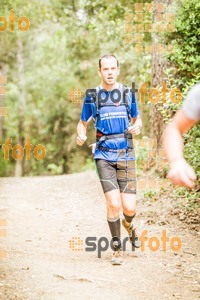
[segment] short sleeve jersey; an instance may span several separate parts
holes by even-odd
[[[192,120],[199,121],[200,121],[200,83],[195,85],[194,85],[187,95],[184,101],[183,105],[183,109],[187,117]]]
[[[102,101],[106,101],[106,105],[102,105],[98,114],[96,122],[96,129],[106,135],[113,134],[118,134],[123,133],[129,127],[130,123],[128,118],[128,114],[127,109],[125,105],[119,105],[119,104],[123,102],[123,86],[120,84],[118,84],[118,93],[114,91],[116,90],[110,91],[103,90],[101,87],[97,87],[97,91],[101,91],[100,97]],[[111,139],[101,142],[100,147],[109,149],[112,151],[106,151],[101,149],[97,147],[94,154],[94,159],[103,159],[111,161],[125,160],[129,160],[134,159],[129,157],[128,153],[124,152],[124,156],[120,154],[120,159],[117,150],[124,149],[128,149],[128,144],[126,138],[119,138]],[[93,101],[91,104],[91,100],[86,92],[81,115],[81,120],[87,122],[92,118],[96,116],[96,105]],[[136,99],[134,94],[129,89],[128,94],[128,103],[130,110],[130,114],[133,119],[139,116],[139,113]],[[114,105],[115,100],[119,100],[118,105],[115,104]]]

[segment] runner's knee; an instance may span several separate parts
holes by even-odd
[[[135,217],[136,213],[135,209],[133,212],[133,210],[129,212],[131,213],[129,214],[125,213],[127,214],[123,213],[125,220],[129,223],[131,223],[133,218]]]
[[[136,209],[134,208],[128,208],[130,207],[124,209],[124,214],[128,216],[134,216],[136,213]]]
[[[110,210],[117,212],[121,211],[120,210],[121,205],[119,201],[115,200],[111,200],[113,201],[107,201],[107,208]]]

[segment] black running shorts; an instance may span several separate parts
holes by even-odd
[[[115,189],[119,189],[121,193],[137,194],[136,193],[136,169],[135,162],[134,160],[122,161],[113,162],[101,159],[96,159],[95,161],[99,177],[104,193]]]

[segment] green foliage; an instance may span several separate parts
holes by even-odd
[[[83,171],[91,170],[95,170],[96,167],[95,164],[94,160],[90,157],[86,159],[86,162],[84,166],[82,167],[80,171],[82,172]]]
[[[1,7],[2,15],[9,16],[10,9],[14,9],[15,15],[20,16],[25,15],[29,18],[31,26],[27,32],[20,32],[15,23],[15,29],[12,33],[8,30],[0,34],[0,43],[4,46],[0,48],[1,62],[0,66],[8,76],[8,93],[5,100],[9,113],[8,117],[3,119],[3,140],[12,136],[13,145],[18,144],[19,135],[30,137],[31,143],[35,146],[40,143],[46,147],[46,156],[42,161],[38,161],[32,156],[30,161],[24,161],[25,169],[25,175],[54,174],[77,172],[85,168],[93,167],[92,160],[87,158],[90,154],[89,146],[94,140],[94,132],[92,124],[88,129],[88,139],[86,145],[80,148],[76,144],[76,128],[80,115],[82,104],[73,103],[69,98],[69,92],[73,89],[79,89],[84,93],[87,88],[92,88],[100,83],[97,72],[99,56],[107,51],[117,54],[121,64],[121,74],[119,80],[128,85],[133,81],[137,82],[147,80],[146,75],[149,68],[149,60],[145,57],[139,60],[132,45],[124,43],[124,13],[132,10],[133,1],[122,0],[117,3],[113,1],[80,1],[48,0],[40,4],[35,0],[29,2],[16,0],[16,1],[5,1]],[[19,109],[22,92],[19,83],[18,46],[19,39],[23,46],[23,65],[24,89],[26,104],[24,115],[24,127],[19,133]],[[14,176],[16,161],[13,159],[8,162],[1,161],[1,175]]]
[[[174,45],[174,50],[169,58],[171,62],[173,62],[177,69],[176,77],[182,78],[184,84],[188,81],[195,78],[195,80],[200,79],[199,67],[200,63],[200,41],[199,37],[200,33],[200,17],[199,19],[200,11],[200,4],[199,0],[180,0],[182,1],[177,1],[175,25],[176,29],[174,33],[168,35],[170,44]]]
[[[135,53],[134,45],[125,43],[124,32],[124,13],[132,11],[135,0],[106,1],[98,0],[93,1],[89,0],[82,1],[48,0],[38,4],[36,0],[30,1],[18,0],[14,1],[7,0],[0,6],[1,14],[8,17],[10,9],[14,9],[16,16],[26,15],[30,20],[31,28],[26,32],[21,32],[17,29],[12,33],[8,30],[0,34],[0,55],[1,59],[0,68],[8,75],[8,93],[5,100],[5,104],[8,108],[9,114],[3,121],[3,142],[7,137],[12,137],[14,145],[18,143],[19,135],[29,136],[33,145],[42,144],[46,147],[46,157],[41,161],[37,161],[33,156],[30,161],[25,161],[25,175],[58,174],[74,172],[93,167],[89,146],[94,140],[94,132],[92,124],[88,129],[88,139],[86,145],[80,148],[76,144],[76,128],[80,115],[82,104],[73,103],[69,98],[69,92],[73,89],[80,89],[83,93],[88,88],[92,88],[100,83],[97,72],[99,56],[107,52],[112,52],[117,55],[120,61],[121,70],[119,80],[130,86],[131,81],[135,82],[137,88],[144,82],[150,80],[150,55],[141,56]],[[175,44],[175,52],[170,57],[171,63],[177,68],[166,71],[166,75],[170,80],[171,86],[181,86],[184,96],[190,86],[200,78],[197,67],[199,63],[199,55],[198,51],[199,41],[197,37],[200,28],[198,15],[199,5],[197,0],[178,2],[177,7],[176,32],[169,36],[169,43]],[[19,83],[18,43],[21,39],[23,46],[23,57],[24,67],[23,71],[26,106],[24,117],[24,129],[19,133],[19,105],[22,93]],[[0,157],[0,175],[13,176],[16,162],[12,159],[7,163]],[[165,117],[166,123],[180,106],[168,102],[161,108]],[[188,150],[186,147],[186,156],[190,155],[195,165],[194,149],[187,153],[193,144],[192,136],[188,141]],[[148,127],[146,116],[149,107],[146,105],[140,109],[144,124]],[[141,149],[138,158],[139,164],[144,162],[147,154],[145,149]]]
[[[160,191],[158,190],[152,189],[149,189],[145,190],[145,191],[143,195],[146,201],[147,200],[157,201],[159,197],[160,193]]]
[[[200,184],[200,124],[194,126],[188,133],[184,135],[184,145],[185,143],[184,151],[184,155],[188,162],[188,163],[192,165],[195,170],[195,174],[196,173]]]
[[[181,90],[183,95],[183,99],[194,84],[200,81],[200,73],[199,69],[200,61],[200,41],[199,37],[200,31],[200,2],[197,0],[182,0],[176,2],[176,9],[175,32],[167,35],[168,39],[168,42],[174,46],[174,51],[168,58],[171,63],[171,67],[166,70],[166,76],[169,80],[172,87],[179,87]],[[187,161],[194,168],[198,178],[197,189],[200,182],[200,128],[200,124],[196,124],[188,133],[184,135],[184,156]],[[180,103],[176,104],[171,103],[168,98],[167,103],[163,105],[160,110],[164,118],[165,123],[169,123],[172,117],[182,105],[182,100]],[[185,197],[192,201],[195,207],[196,200],[199,196],[198,192],[196,193],[192,193],[184,188],[176,188],[176,194],[184,192]]]
[[[139,141],[136,140],[135,152],[136,152],[137,168],[138,172],[142,170],[142,171],[146,171],[147,167],[148,158],[149,154],[149,148],[148,143],[149,145],[149,139],[147,137],[143,137],[143,145],[140,146],[140,145]],[[138,146],[137,144],[138,142]]]

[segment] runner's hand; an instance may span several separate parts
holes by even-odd
[[[133,125],[128,127],[128,132],[132,134],[136,135],[140,134],[141,128],[139,125],[135,124]]]
[[[76,143],[80,146],[82,146],[85,142],[87,140],[87,136],[83,134],[78,136],[77,135]]]
[[[196,180],[196,176],[194,171],[192,167],[188,164],[184,158],[178,158],[170,163],[170,170],[167,176],[175,185],[183,186],[191,188],[193,188],[195,184],[194,181]]]

